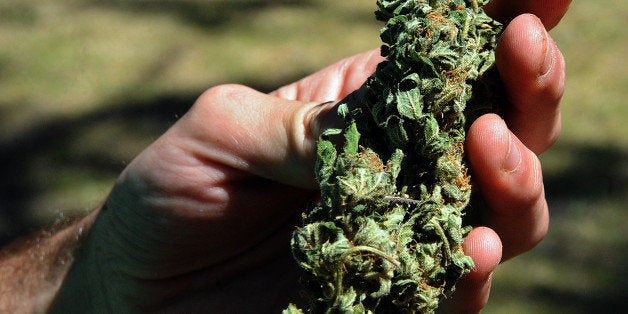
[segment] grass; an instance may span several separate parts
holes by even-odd
[[[374,1],[351,0],[341,1],[240,0],[174,1],[4,0],[0,7],[0,116],[0,243],[66,215],[81,213],[97,206],[108,192],[117,175],[134,156],[172,124],[206,88],[222,83],[243,83],[266,92],[312,72],[343,57],[378,46],[378,23],[373,20]],[[628,245],[626,238],[628,191],[628,158],[627,119],[628,80],[625,53],[628,49],[625,19],[628,14],[628,4],[621,0],[575,1],[563,22],[552,33],[568,60],[567,88],[563,103],[564,131],[554,148],[541,156],[552,222],[549,235],[535,250],[500,266],[494,277],[493,294],[485,313],[620,313],[626,311],[625,286]]]

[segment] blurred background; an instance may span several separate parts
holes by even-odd
[[[0,245],[38,228],[97,207],[106,196],[118,174],[132,158],[177,120],[206,88],[223,83],[242,83],[266,92],[304,76],[346,56],[379,46],[379,24],[374,18],[375,0],[226,0],[188,1],[4,0],[0,2]],[[544,177],[551,213],[551,227],[547,238],[535,250],[505,264],[494,274],[493,294],[485,313],[626,313],[628,309],[628,211],[628,110],[625,103],[628,98],[628,0],[574,1],[565,20],[551,32],[566,57],[568,68],[566,92],[563,103],[563,132],[557,144],[541,157],[544,167]]]

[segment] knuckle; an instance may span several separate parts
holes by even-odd
[[[530,235],[529,239],[530,249],[534,247],[544,239],[547,234],[549,226],[548,207],[545,198],[541,198],[535,207],[531,209],[531,216],[532,222],[530,231]]]
[[[537,203],[540,199],[544,199],[544,188],[541,165],[537,156],[531,151],[525,151],[521,164],[513,176],[508,176],[499,181],[497,190],[498,194],[505,195],[510,199],[510,205],[514,208],[528,208]]]
[[[232,84],[225,84],[216,86],[208,89],[200,95],[190,110],[193,116],[200,120],[199,123],[204,124],[208,121],[212,121],[215,123],[226,123],[232,119],[237,118],[239,107],[246,103],[246,99],[251,95],[252,89],[242,85]]]
[[[237,97],[241,93],[247,89],[246,87],[241,85],[235,84],[223,84],[225,85],[220,85],[210,88],[203,93],[199,98],[196,103],[202,105],[208,105],[220,102],[232,100]]]
[[[544,186],[540,161],[536,155],[531,152],[527,155],[531,157],[528,161],[527,171],[523,171],[521,178],[522,181],[518,188],[519,202],[523,207],[533,207],[540,202],[545,202]]]

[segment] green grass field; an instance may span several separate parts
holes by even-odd
[[[140,151],[177,120],[204,90],[220,83],[242,83],[266,92],[310,73],[345,56],[379,46],[379,24],[373,19],[374,0],[227,0],[185,1],[3,0],[0,9],[0,243],[66,216],[81,214],[97,206],[105,198],[118,173]],[[563,134],[553,149],[541,156],[552,221],[548,237],[535,250],[501,266],[495,274],[492,297],[485,313],[625,313],[628,309],[626,295],[628,275],[628,211],[628,137],[628,70],[628,2],[621,0],[574,1],[567,17],[552,33],[566,57],[568,68],[567,87],[563,103]]]

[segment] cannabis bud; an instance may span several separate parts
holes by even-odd
[[[462,227],[462,211],[470,199],[470,181],[463,163],[463,145],[468,118],[493,110],[498,97],[492,90],[499,80],[492,69],[494,62],[494,49],[502,26],[490,18],[479,8],[488,0],[378,0],[377,18],[387,23],[380,33],[384,44],[380,52],[386,59],[360,90],[346,98],[338,107],[338,114],[344,119],[346,128],[325,130],[318,143],[316,172],[322,195],[321,202],[304,213],[304,226],[294,233],[292,243],[293,254],[299,265],[312,275],[309,283],[314,288],[311,312],[344,313],[400,313],[433,312],[441,299],[452,294],[456,281],[473,267],[473,261],[463,253],[461,244],[471,227]],[[285,312],[300,312],[292,305]]]

